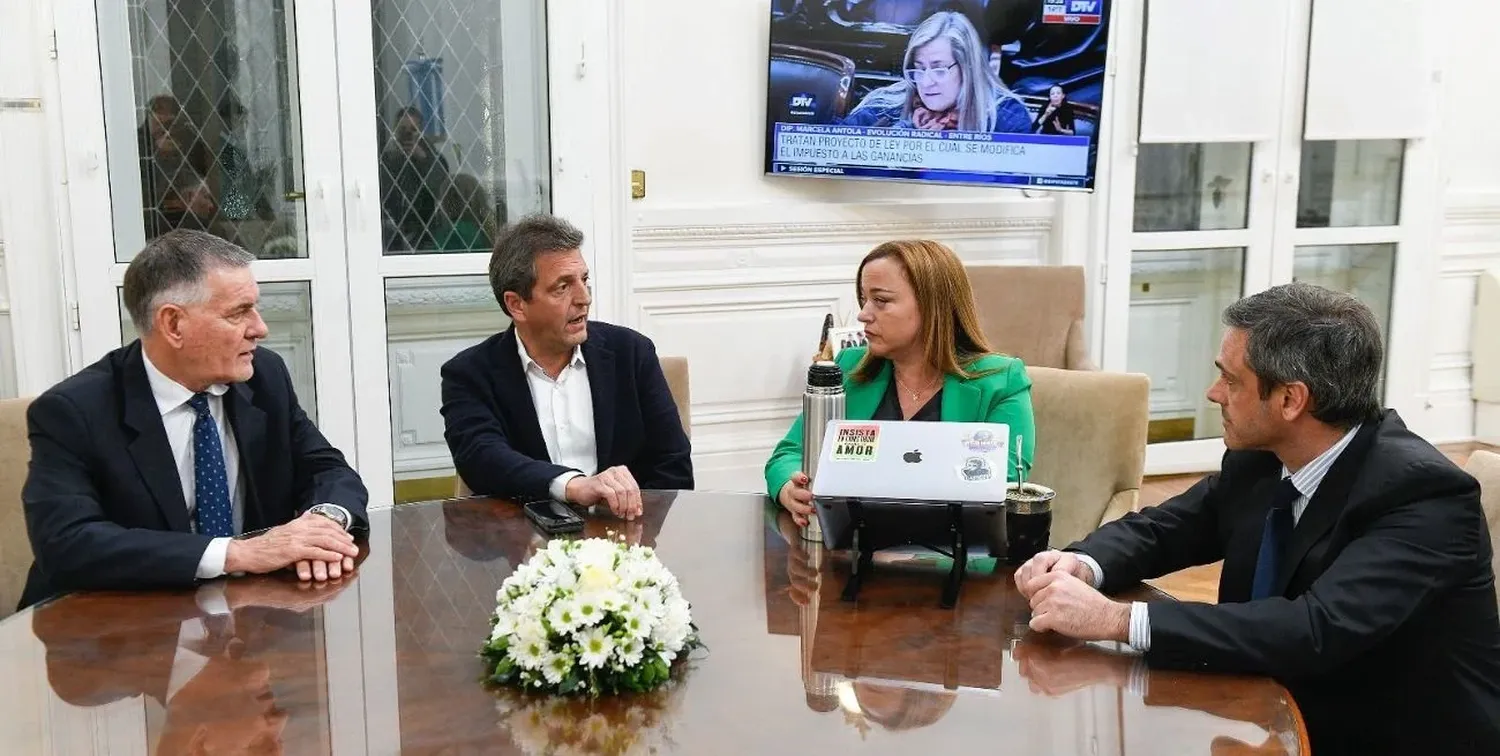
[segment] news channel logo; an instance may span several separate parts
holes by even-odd
[[[1064,0],[1060,2],[1053,0],[1047,0],[1043,7],[1043,22],[1049,24],[1080,25],[1097,25],[1102,22],[1103,0]]]
[[[817,103],[816,98],[813,94],[803,92],[794,94],[789,97],[787,106],[789,116],[810,117],[815,114]]]

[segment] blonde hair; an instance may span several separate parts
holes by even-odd
[[[922,322],[921,334],[926,361],[944,373],[968,379],[979,375],[968,370],[977,359],[995,353],[982,333],[971,287],[963,264],[950,248],[936,241],[924,240],[899,240],[882,243],[867,254],[859,266],[855,281],[857,301],[863,308],[865,299],[861,285],[863,271],[868,264],[876,260],[889,258],[898,262],[912,287]],[[880,372],[884,359],[866,353],[854,370],[853,377],[862,382],[869,382]]]
[[[961,13],[946,11],[932,14],[911,33],[902,63],[902,78],[897,82],[869,92],[850,114],[867,108],[888,109],[902,107],[902,120],[910,120],[919,102],[918,88],[905,78],[905,71],[911,68],[917,50],[938,39],[949,40],[962,82],[955,106],[958,113],[957,130],[987,132],[994,131],[997,102],[1004,98],[1020,100],[999,78],[989,66],[989,55],[972,23]]]

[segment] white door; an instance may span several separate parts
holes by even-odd
[[[123,4],[60,0],[59,16],[94,19],[97,34],[82,24],[59,30],[72,54],[63,71],[65,128],[71,145],[106,144],[105,153],[80,158],[98,165],[69,186],[80,341],[85,365],[135,336],[118,294],[128,262],[149,239],[172,227],[203,228],[253,251],[270,335],[264,345],[285,356],[304,407],[362,473],[375,505],[452,495],[456,484],[442,431],[439,368],[452,354],[508,326],[486,277],[491,239],[503,224],[531,212],[555,211],[586,231],[586,257],[618,235],[593,220],[622,196],[624,186],[603,179],[616,149],[604,129],[590,121],[608,94],[609,21],[582,0],[383,0],[347,4],[316,0],[139,0]],[[618,305],[602,292],[602,311]]]
[[[1118,123],[1128,125],[1113,147],[1105,275],[1103,368],[1145,373],[1151,377],[1151,419],[1147,474],[1215,470],[1224,450],[1220,410],[1204,396],[1217,375],[1213,362],[1223,333],[1222,309],[1237,299],[1288,281],[1305,280],[1354,294],[1373,308],[1387,337],[1386,402],[1412,417],[1423,372],[1411,354],[1420,351],[1420,313],[1392,309],[1403,287],[1420,286],[1421,242],[1431,204],[1416,190],[1432,178],[1411,166],[1430,165],[1431,159],[1412,159],[1430,148],[1417,139],[1306,139],[1304,129],[1312,24],[1311,1],[1247,8],[1247,20],[1267,34],[1254,37],[1258,49],[1267,38],[1283,44],[1247,81],[1266,83],[1265,106],[1226,120],[1230,127],[1199,139],[1172,139],[1146,133],[1215,122],[1216,110],[1230,110],[1257,93],[1220,82],[1229,92],[1180,93],[1165,117],[1142,118],[1142,107],[1161,107],[1174,93],[1159,98],[1151,89],[1152,45],[1144,43],[1146,2],[1120,2],[1117,19],[1122,60],[1114,89]],[[1150,13],[1193,13],[1191,2],[1150,4]],[[1195,74],[1159,65],[1163,80],[1190,79]],[[1224,77],[1242,74],[1246,52],[1227,51],[1243,68],[1225,68]],[[1152,15],[1151,26],[1187,22]],[[1270,109],[1261,129],[1251,125]]]
[[[198,228],[232,240],[257,255],[253,268],[261,285],[261,310],[271,332],[264,345],[286,358],[300,402],[334,444],[349,451],[355,436],[343,218],[338,114],[322,111],[338,97],[332,46],[303,42],[330,39],[335,25],[331,5],[316,2],[227,0],[199,3],[146,0],[124,4],[64,0],[59,15],[95,19],[96,34],[83,23],[59,28],[83,53],[96,44],[97,64],[90,72],[69,55],[63,73],[64,110],[95,116],[67,120],[69,145],[106,144],[105,155],[89,156],[99,168],[70,185],[78,326],[84,364],[136,336],[119,294],[127,264],[148,240],[171,228]]]

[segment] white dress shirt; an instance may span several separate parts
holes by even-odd
[[[197,531],[193,516],[195,509],[195,479],[193,433],[198,414],[188,403],[195,393],[160,372],[143,350],[142,354],[149,384],[158,407],[169,444],[175,461],[189,516],[190,527]],[[221,440],[228,487],[232,493],[231,500],[235,533],[242,533],[245,495],[244,481],[240,478],[239,452],[234,436],[230,431],[223,398],[229,386],[216,383],[207,389],[209,407]],[[200,559],[196,574],[198,579],[211,579],[223,575],[230,538],[214,538]]]
[[[1283,465],[1281,478],[1289,478],[1300,495],[1293,503],[1293,521],[1295,527],[1324,478],[1339,456],[1350,443],[1361,426],[1357,425],[1352,428],[1336,443],[1294,474]],[[1129,626],[1129,645],[1138,651],[1144,652],[1150,649],[1150,628],[1147,602],[1132,602]],[[1097,589],[1103,582],[1102,569],[1095,559],[1079,552],[1078,559],[1090,567],[1094,576],[1093,586]]]
[[[560,502],[566,501],[566,484],[575,477],[594,475],[598,470],[593,404],[589,379],[581,349],[576,346],[570,360],[555,379],[531,358],[522,340],[517,337],[517,346],[549,459],[555,464],[574,469],[555,477],[549,485],[549,496]]]

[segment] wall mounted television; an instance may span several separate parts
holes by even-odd
[[[1091,191],[1094,183],[1105,74],[1111,0],[773,0],[771,6],[764,171],[769,175],[877,179]]]

